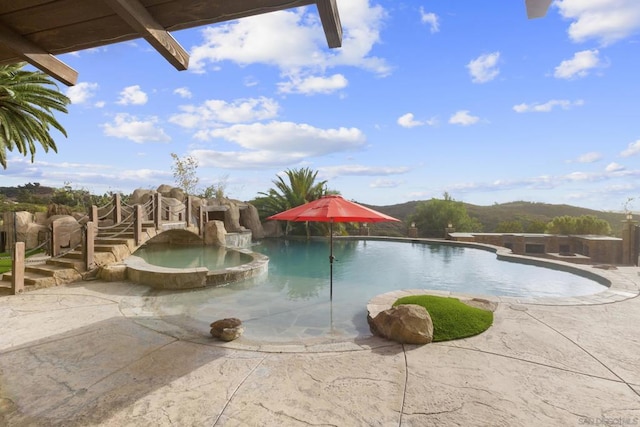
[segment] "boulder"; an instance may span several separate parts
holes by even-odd
[[[257,208],[250,204],[246,204],[246,208],[240,212],[241,220],[242,224],[252,232],[252,237],[255,241],[255,239],[261,239],[265,237],[265,233],[259,218],[259,214]]]
[[[283,236],[282,226],[279,221],[267,221],[262,225],[265,238],[266,237],[279,237]]]
[[[82,235],[81,226],[76,219],[68,215],[55,215],[48,218],[50,226],[55,222],[56,238],[59,248],[74,248],[82,242]]]
[[[240,319],[236,318],[226,318],[224,319],[218,320],[210,324],[211,329],[210,333],[214,338],[218,338],[224,341],[231,341],[236,339],[240,337],[244,331],[244,328],[240,327],[242,323]]]
[[[406,304],[388,309],[381,312],[373,318],[367,317],[371,332],[375,335],[404,344],[425,344],[430,343],[433,339],[433,324],[430,315],[424,307],[413,304]]]
[[[135,189],[131,195],[129,201],[129,205],[144,204],[148,202],[153,196],[154,191],[146,189]]]
[[[215,220],[206,222],[205,226],[204,235],[204,241],[205,245],[211,245],[226,246],[226,232],[225,227],[223,222],[218,220]]]
[[[169,197],[177,200],[181,203],[185,202],[186,196],[183,190],[179,188],[174,187],[169,191],[168,196]]]
[[[163,184],[158,187],[157,192],[161,194],[164,197],[168,197],[173,187],[167,184]]]

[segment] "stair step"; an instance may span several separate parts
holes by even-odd
[[[67,268],[72,268],[78,271],[85,271],[86,267],[83,260],[74,259],[70,259],[62,257],[61,258],[53,259],[47,261],[47,265],[55,265]]]
[[[133,239],[134,237],[134,233],[132,232],[124,232],[120,233],[100,234],[98,234],[97,239]]]
[[[123,238],[122,237],[118,238],[97,237],[95,240],[95,245],[127,245],[131,243],[133,239]]]
[[[116,245],[107,245],[97,244],[95,245],[94,246],[94,251],[97,252],[112,252],[114,246],[118,246]]]
[[[31,289],[37,289],[49,287],[57,286],[56,280],[53,276],[35,273],[26,273],[25,271],[24,282],[25,286],[31,286]],[[11,283],[12,273],[3,273],[3,281],[7,280]]]
[[[36,266],[25,266],[25,273],[33,274],[44,275],[51,277],[53,277],[58,274],[63,273],[71,269],[75,271],[75,268],[71,268],[67,266],[58,265],[54,264],[44,264]]]

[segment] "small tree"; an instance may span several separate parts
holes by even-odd
[[[199,180],[197,173],[198,163],[196,159],[191,156],[187,156],[180,158],[176,153],[170,153],[171,156],[174,162],[171,168],[176,185],[188,195],[192,195],[195,193]]]
[[[482,225],[478,220],[469,216],[463,203],[454,200],[449,194],[445,192],[442,199],[432,199],[418,204],[414,213],[409,216],[409,222],[414,222],[419,230],[420,236],[427,237],[443,237],[445,229],[451,225],[457,231],[482,231]]]
[[[228,174],[219,179],[218,183],[212,184],[206,187],[200,192],[200,196],[206,199],[214,198],[220,200],[224,198],[226,194],[226,190],[228,183]]]

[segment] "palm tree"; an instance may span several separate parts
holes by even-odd
[[[313,171],[309,168],[301,168],[299,169],[290,169],[286,170],[284,176],[278,176],[276,180],[272,181],[275,187],[268,190],[268,192],[260,192],[258,198],[253,202],[259,210],[263,218],[312,201],[320,198],[328,194],[333,194],[337,192],[326,189],[327,180],[316,182],[318,171]],[[307,236],[310,234],[309,230],[308,223],[304,223]],[[288,180],[288,182],[285,181],[285,175]]]
[[[67,137],[66,131],[54,117],[54,111],[67,112],[66,105],[70,102],[69,98],[59,91],[54,81],[46,74],[40,71],[23,71],[24,63],[13,64],[0,66],[0,163],[5,170],[7,166],[6,152],[16,150],[25,156],[30,152],[32,163],[34,158],[36,149],[36,142],[40,144],[46,152],[51,149],[57,152],[57,147],[49,132],[51,126]]]

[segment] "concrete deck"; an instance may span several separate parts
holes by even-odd
[[[417,346],[404,346],[372,337],[346,341],[280,346],[243,343],[242,339],[229,343],[214,341],[205,330],[199,334],[178,329],[171,323],[136,310],[146,287],[129,283],[88,282],[0,298],[0,426],[76,426],[95,425],[118,426],[288,426],[321,425],[348,426],[405,426],[478,425],[507,426],[640,425],[640,308],[638,268],[621,268],[603,272],[612,282],[611,289],[589,297],[546,300],[518,300],[499,298],[493,327],[481,335],[463,340]],[[374,305],[385,305],[379,298]]]

